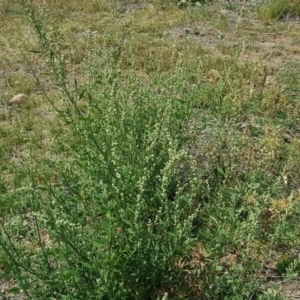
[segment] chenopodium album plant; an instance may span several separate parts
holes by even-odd
[[[109,37],[100,51],[91,50],[86,63],[88,82],[79,84],[76,79],[73,88],[67,85],[65,63],[56,37],[61,37],[57,28],[49,35],[43,22],[37,15],[30,1],[25,5],[39,41],[41,50],[61,89],[65,100],[65,109],[60,110],[62,117],[71,128],[75,142],[71,142],[74,155],[72,162],[66,163],[60,185],[50,186],[48,195],[34,203],[38,250],[31,254],[28,261],[24,260],[24,253],[14,251],[16,264],[19,274],[26,274],[26,280],[19,280],[22,288],[35,297],[64,297],[71,299],[152,299],[173,290],[184,291],[188,286],[183,280],[185,275],[176,262],[186,256],[194,241],[193,222],[198,213],[198,197],[201,186],[193,159],[182,149],[188,138],[186,130],[192,111],[192,104],[189,100],[185,77],[179,66],[176,72],[164,85],[168,89],[159,89],[151,85],[145,86],[130,72],[120,72],[119,67],[122,57],[122,40]],[[47,244],[41,239],[40,231],[47,232]],[[179,91],[182,95],[180,100],[176,97]],[[46,267],[37,270],[37,265]]]
[[[85,146],[77,150],[77,161],[79,172],[78,187],[83,211],[91,215],[95,221],[89,226],[94,227],[95,233],[90,237],[98,271],[104,293],[109,293],[109,298],[139,295],[140,299],[154,296],[156,291],[179,283],[183,276],[176,266],[176,261],[185,254],[193,239],[192,233],[192,222],[197,212],[196,198],[198,191],[198,182],[192,159],[182,150],[182,138],[185,119],[188,114],[185,104],[172,103],[174,98],[153,92],[150,88],[141,88],[140,83],[131,77],[127,77],[128,82],[121,85],[118,73],[112,73],[115,63],[105,67],[108,74],[102,74],[101,93],[97,91],[97,84],[93,84],[88,93],[89,103],[84,116],[74,120],[74,126],[80,134],[80,139]],[[173,119],[179,108],[184,117],[179,121]],[[111,61],[106,56],[105,61]]]

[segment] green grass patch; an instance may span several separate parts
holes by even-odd
[[[298,1],[296,0],[272,0],[260,11],[259,16],[264,20],[276,20],[283,19],[286,17],[299,17],[300,15],[300,5]]]

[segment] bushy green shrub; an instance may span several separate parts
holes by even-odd
[[[192,105],[186,88],[184,76],[180,68],[164,85],[167,89],[157,89],[156,85],[145,85],[131,72],[120,72],[124,39],[108,34],[100,50],[94,43],[91,37],[87,38],[88,50],[85,72],[86,82],[76,77],[73,86],[69,84],[69,76],[63,56],[63,38],[55,24],[49,32],[45,18],[39,15],[30,1],[24,1],[24,6],[34,28],[40,47],[39,52],[46,60],[62,93],[65,107],[58,110],[65,123],[72,131],[71,140],[73,157],[57,172],[61,175],[55,185],[39,187],[43,192],[38,200],[36,189],[32,190],[32,216],[26,226],[31,230],[30,247],[21,244],[13,238],[15,232],[9,223],[4,231],[6,237],[0,244],[12,261],[11,267],[18,276],[20,286],[31,299],[155,299],[174,292],[184,295],[189,294],[184,271],[178,267],[178,261],[186,257],[195,240],[193,233],[193,220],[198,216],[199,192],[202,183],[197,174],[193,159],[182,149],[188,138],[186,127],[192,115]],[[177,97],[178,89],[182,90],[181,99]]]

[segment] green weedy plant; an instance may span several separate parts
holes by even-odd
[[[184,74],[179,65],[175,74],[163,85],[168,87],[167,91],[143,84],[130,72],[120,72],[123,40],[109,34],[100,50],[96,50],[91,36],[88,41],[89,47],[85,73],[89,80],[74,79],[74,85],[70,86],[66,64],[63,58],[63,39],[56,25],[48,32],[45,16],[38,15],[32,1],[22,1],[34,29],[40,46],[40,54],[44,56],[63,95],[64,109],[57,109],[72,131],[72,139],[70,143],[74,156],[65,164],[55,185],[40,187],[32,185],[32,215],[27,225],[32,234],[28,238],[30,246],[18,242],[14,237],[14,232],[9,223],[2,227],[5,238],[0,243],[10,262],[10,267],[17,276],[19,286],[30,299],[161,299],[176,293],[176,297],[188,297],[190,292],[185,279],[185,273],[177,265],[178,260],[187,256],[189,250],[195,241],[192,222],[198,216],[199,194],[202,187],[193,159],[182,149],[188,138],[186,127],[192,115],[192,104],[189,98]],[[181,100],[175,97],[181,91]]]
[[[283,275],[287,273],[294,273],[299,274],[300,268],[300,266],[299,259],[291,255],[285,254],[277,261],[276,268],[276,269],[279,275]]]
[[[259,13],[259,16],[264,20],[268,21],[273,19],[278,20],[285,17],[286,16],[290,17],[295,17],[300,16],[300,4],[298,0],[271,0],[273,1],[268,1],[267,3]]]

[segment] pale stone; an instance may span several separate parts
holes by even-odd
[[[20,105],[24,103],[28,100],[28,96],[25,94],[18,94],[14,96],[8,103],[10,105]]]

